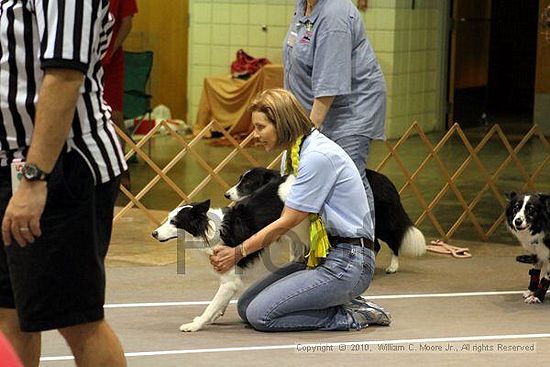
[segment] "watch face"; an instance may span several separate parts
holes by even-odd
[[[25,178],[29,180],[38,180],[41,176],[36,166],[29,164],[25,164],[22,169],[22,173]]]

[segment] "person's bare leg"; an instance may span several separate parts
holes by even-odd
[[[38,332],[29,333],[20,331],[19,322],[16,310],[10,309],[0,308],[0,329],[12,345],[25,367],[37,367],[39,363],[41,344],[41,334]]]
[[[126,361],[122,347],[118,338],[105,320],[96,322],[88,323],[60,329],[58,330],[67,342],[75,358],[76,365],[80,367],[100,367],[104,366],[115,367],[122,367],[126,366]]]

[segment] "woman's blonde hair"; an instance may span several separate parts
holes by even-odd
[[[313,124],[302,106],[291,92],[281,89],[268,89],[258,94],[253,100],[249,108],[251,112],[262,112],[266,117],[275,127],[277,134],[277,146],[288,147],[300,136],[310,134]]]

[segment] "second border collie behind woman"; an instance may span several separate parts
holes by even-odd
[[[312,249],[318,248],[316,253],[310,252],[308,262],[313,268],[306,270],[295,263],[290,264],[250,287],[239,299],[238,310],[241,317],[256,329],[262,331],[337,330],[361,329],[371,324],[388,325],[391,321],[389,314],[379,307],[358,297],[367,289],[371,281],[375,266],[372,242],[374,231],[369,206],[361,178],[351,158],[335,143],[316,130],[300,104],[291,93],[281,89],[262,91],[251,104],[252,118],[256,135],[268,151],[278,148],[288,149],[293,156],[292,165],[298,173],[287,197],[281,217],[242,243],[237,249],[220,245],[215,247],[211,262],[218,272],[225,272],[244,256],[259,250],[312,215],[318,219],[313,222],[318,229],[320,216],[326,228],[331,247],[329,252],[320,251],[323,246],[311,244]]]

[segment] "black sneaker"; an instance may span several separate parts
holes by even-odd
[[[374,325],[389,326],[392,320],[391,314],[379,305],[369,301],[362,297],[359,297],[355,299],[344,305],[343,304],[344,309],[352,319],[351,327],[361,330],[369,325]]]
[[[368,321],[365,315],[362,313],[348,309],[349,308],[344,307],[344,309],[348,317],[349,321],[350,329],[355,329],[359,331],[369,326]]]

